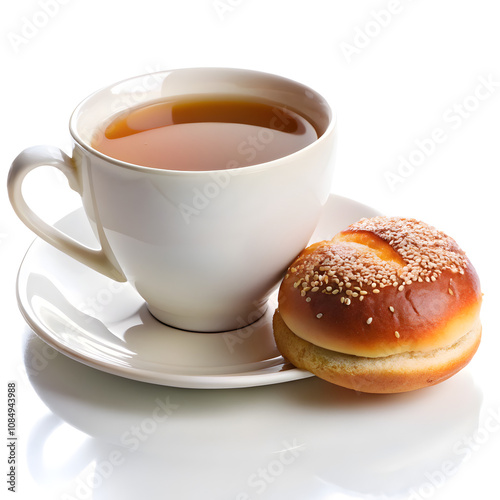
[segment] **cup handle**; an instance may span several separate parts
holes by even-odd
[[[22,194],[22,186],[24,179],[29,172],[40,166],[51,166],[60,170],[66,177],[71,188],[81,195],[82,193],[77,167],[71,158],[59,149],[51,146],[35,146],[26,149],[19,154],[12,164],[8,176],[8,190],[10,201],[17,215],[25,225],[46,242],[80,262],[112,279],[122,282],[127,281],[117,264],[110,259],[103,249],[104,238],[100,238],[103,229],[97,229],[101,246],[99,250],[92,249],[80,243],[58,229],[46,223],[30,209]]]

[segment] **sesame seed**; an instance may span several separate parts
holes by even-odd
[[[361,288],[369,289],[378,294],[382,288],[393,285],[399,291],[405,290],[405,286],[414,286],[414,283],[433,282],[442,278],[445,272],[463,274],[467,268],[468,262],[464,252],[460,250],[454,240],[431,226],[411,218],[377,216],[379,217],[365,218],[351,225],[341,233],[343,237],[339,240],[335,238],[324,245],[319,253],[301,255],[287,272],[288,277],[295,276],[295,287],[307,291],[312,290],[337,295],[350,289],[349,297],[344,297],[343,303],[347,303],[348,298],[358,297],[361,301],[366,293]],[[398,257],[385,259],[375,252],[363,250],[367,243],[358,235],[376,237],[390,247]],[[346,245],[343,241],[352,241],[359,245]],[[455,294],[449,284],[448,294]],[[326,285],[333,285],[330,289]]]
[[[372,233],[384,241],[394,249],[406,263],[401,278],[404,282],[408,280],[417,281],[419,277],[423,279],[432,275],[432,269],[441,272],[446,269],[463,274],[467,265],[467,261],[464,252],[458,248],[454,240],[444,233],[429,225],[415,219],[408,218],[379,216],[370,218],[364,218],[348,227],[345,232],[353,234],[359,231]],[[378,276],[387,277],[394,282],[396,274],[392,266],[392,272],[386,272],[386,268],[377,268],[373,274],[376,280],[380,279]]]
[[[320,288],[316,286],[312,288],[311,291],[312,292],[317,292],[319,289]]]
[[[352,304],[351,303],[351,299],[350,298],[346,298],[345,300],[345,304],[348,305]]]
[[[319,313],[315,316],[319,319],[323,317],[323,314],[321,313]]]
[[[307,297],[305,300],[307,301],[305,302],[310,302],[311,301],[311,297]]]
[[[366,322],[369,326],[372,322],[373,318],[371,317],[369,317]]]
[[[345,299],[343,295],[340,300],[342,304],[343,303],[345,302]]]
[[[327,292],[330,292],[334,289],[330,286],[327,286],[326,289]]]
[[[361,295],[359,298],[360,302],[364,300],[364,295]]]
[[[393,306],[389,306],[389,310],[393,313],[395,312],[395,310]]]
[[[400,338],[400,335],[398,331],[395,331],[395,336],[396,338]]]
[[[368,294],[368,292],[363,290],[359,292],[361,293],[359,294],[363,295],[363,296]]]

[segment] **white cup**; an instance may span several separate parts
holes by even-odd
[[[36,146],[25,150],[14,160],[9,173],[8,186],[11,203],[20,219],[42,239],[91,268],[117,281],[129,281],[146,302],[149,310],[157,319],[176,328],[204,332],[224,331],[244,327],[263,314],[267,300],[289,264],[309,241],[330,192],[336,136],[334,115],[324,98],[306,86],[278,76],[249,70],[206,68],[167,71],[131,78],[98,91],[79,104],[70,120],[70,130],[74,143],[71,157],[51,146]],[[247,96],[267,99],[300,113],[319,127],[320,137],[301,150],[279,159],[247,167],[212,171],[181,171],[156,169],[128,163],[104,155],[91,146],[91,140],[97,129],[105,125],[117,112],[163,98],[202,93]],[[24,177],[38,166],[52,166],[61,170],[68,180],[71,188],[80,194],[85,211],[100,245],[99,251],[86,247],[42,220],[28,207],[21,190]]]

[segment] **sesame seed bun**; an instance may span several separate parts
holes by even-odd
[[[278,349],[292,363],[334,383],[365,392],[401,392],[435,384],[451,376],[468,363],[478,348],[481,334],[479,315],[482,298],[478,276],[465,254],[452,238],[430,226],[414,219],[391,217],[375,217],[357,222],[328,241],[316,243],[304,250],[291,265],[280,287],[274,329]]]

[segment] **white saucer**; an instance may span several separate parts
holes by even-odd
[[[37,335],[55,349],[75,360],[102,371],[139,381],[184,388],[235,388],[274,384],[311,377],[311,373],[294,367],[285,361],[278,351],[273,339],[271,322],[276,304],[276,292],[272,295],[267,312],[261,319],[246,328],[229,332],[206,334],[178,330],[162,324],[152,317],[142,300],[129,284],[117,283],[91,270],[37,238],[30,247],[20,267],[17,284],[18,303],[24,318]],[[326,240],[351,223],[361,218],[378,215],[374,209],[342,197],[331,195],[311,241]],[[82,209],[65,216],[55,225],[80,241],[92,247],[95,241]]]

